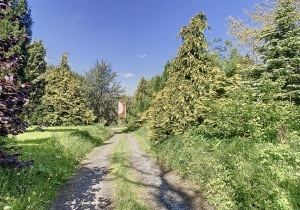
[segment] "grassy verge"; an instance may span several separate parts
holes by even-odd
[[[218,209],[274,209],[287,210],[300,209],[300,142],[298,133],[291,133],[288,141],[284,144],[278,144],[255,142],[245,139],[229,139],[205,138],[196,129],[183,136],[176,136],[164,142],[156,147],[152,148],[155,155],[164,165],[176,171],[182,176],[199,185],[209,203],[218,207]],[[147,130],[143,128],[135,133],[147,143]]]
[[[128,157],[130,149],[127,142],[127,137],[124,135],[120,141],[112,151],[111,156],[111,166],[113,169],[111,174],[114,180],[114,187],[115,191],[114,198],[117,204],[117,209],[122,210],[127,210],[135,209],[144,210],[148,209],[138,196],[139,194],[137,190],[139,183],[135,180],[136,177],[131,167]]]
[[[46,128],[44,132],[37,131],[30,129],[23,134],[17,136],[17,143],[23,147],[21,159],[26,160],[33,159],[35,162],[31,169],[18,170],[6,169],[0,169],[0,209],[13,209],[17,210],[28,209],[47,209],[56,196],[58,191],[72,175],[80,162],[95,146],[101,145],[103,141],[114,135],[112,131],[104,128],[101,124],[91,126],[57,127]]]

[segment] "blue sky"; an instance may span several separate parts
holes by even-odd
[[[188,25],[190,18],[202,11],[206,13],[209,24],[212,28],[212,33],[206,33],[208,41],[214,38],[229,39],[226,33],[226,18],[230,15],[237,17],[245,18],[243,10],[253,6],[258,0],[90,0],[86,1],[80,0],[27,0],[31,9],[34,23],[33,30],[33,39],[42,39],[47,50],[47,58],[50,64],[59,65],[60,58],[64,52],[68,51],[70,55],[68,59],[73,71],[82,74],[91,67],[96,60],[106,60],[111,62],[114,71],[120,73],[117,79],[127,90],[127,94],[132,95],[139,80],[143,76],[149,79],[155,75],[162,72],[167,61],[172,59],[176,54],[182,41],[174,39],[182,26]]]

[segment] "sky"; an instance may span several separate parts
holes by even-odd
[[[258,0],[87,0],[28,0],[29,5],[34,23],[33,28],[33,39],[42,40],[47,51],[46,59],[49,64],[58,65],[64,52],[69,52],[68,60],[72,70],[82,75],[93,66],[96,60],[105,60],[111,63],[114,71],[118,72],[117,80],[126,90],[126,95],[132,95],[142,75],[149,79],[158,74],[161,74],[167,61],[172,59],[176,54],[181,44],[181,40],[176,40],[176,36],[182,26],[188,25],[191,18],[202,11],[207,15],[207,20],[213,31],[205,33],[208,41],[218,37],[224,40],[231,40],[226,33],[227,16],[231,15],[236,18],[246,19],[244,9],[252,7]]]

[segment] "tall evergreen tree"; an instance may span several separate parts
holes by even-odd
[[[293,0],[276,0],[276,7],[273,22],[274,28],[263,30],[262,31],[259,37],[264,43],[257,49],[261,54],[261,58],[263,61],[263,65],[260,65],[255,73],[259,75],[264,75],[268,77],[273,81],[279,80],[284,81],[281,96],[284,99],[289,99],[293,101],[297,104],[300,104],[300,32],[300,15],[297,6]]]
[[[117,111],[118,97],[124,93],[124,88],[121,87],[119,82],[116,81],[117,72],[114,72],[110,63],[103,59],[100,63],[97,59],[93,67],[89,70],[85,72],[85,81],[82,86],[82,90],[84,91],[87,98],[90,103],[90,107],[94,112],[97,118],[96,121],[101,122],[105,122],[109,125],[117,121]]]
[[[208,99],[221,97],[225,92],[226,87],[229,83],[225,75],[213,62],[208,52],[208,43],[204,35],[204,31],[209,28],[205,14],[201,12],[190,20],[190,25],[182,27],[178,36],[182,38],[183,42],[168,71],[168,79],[163,90],[159,92],[150,107],[148,116],[149,120],[150,138],[158,143],[171,135],[183,133],[194,126],[200,125],[205,120],[205,114],[209,109],[206,103]]]
[[[40,40],[34,40],[32,44],[29,47],[27,55],[27,63],[25,68],[24,69],[24,81],[29,82],[30,82],[35,85],[39,85],[41,81],[39,81],[39,77],[46,72],[46,64],[45,60],[46,56],[46,50],[42,41]]]
[[[29,82],[33,87],[37,89],[35,93],[31,95],[29,102],[29,106],[31,111],[28,120],[33,123],[35,124],[39,117],[39,114],[35,112],[37,111],[37,107],[41,104],[41,97],[43,96],[46,83],[45,81],[46,63],[45,61],[46,53],[43,42],[41,41],[34,40],[32,44],[31,44],[27,54],[27,64],[24,70],[25,75],[24,80],[25,82]]]
[[[11,48],[9,53],[12,54],[25,55],[25,59],[20,63],[20,67],[17,72],[18,76],[23,83],[24,79],[24,69],[27,63],[27,59],[28,57],[27,53],[29,48],[32,34],[32,28],[33,22],[31,16],[31,11],[28,5],[27,0],[11,0],[10,2],[11,6],[10,10],[6,11],[6,14],[14,19],[14,23],[8,20],[1,21],[0,30],[0,38],[3,39],[9,36],[18,37],[23,36],[27,36],[30,38],[25,41]]]
[[[146,98],[148,94],[147,92],[147,88],[148,80],[143,76],[139,82],[134,94],[134,103],[136,107],[138,113],[142,113],[143,112],[149,108],[147,105],[147,98]]]
[[[67,125],[88,124],[92,123],[95,119],[93,112],[89,107],[89,104],[80,88],[80,82],[77,76],[72,72],[70,67],[67,61],[67,57],[68,53],[65,53],[62,57],[60,65],[56,67],[49,68],[49,71],[46,72],[45,79],[46,83],[45,90],[45,94],[42,96],[41,101],[42,105],[38,107],[37,113],[39,113],[40,117],[36,122],[41,124],[43,123],[51,125]]]

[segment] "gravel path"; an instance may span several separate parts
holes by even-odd
[[[49,210],[94,210],[103,209],[110,210],[116,208],[111,199],[112,194],[111,189],[111,181],[108,177],[109,172],[110,154],[111,149],[118,143],[121,138],[122,134],[115,134],[112,138],[105,142],[103,146],[95,148],[89,155],[75,175],[62,190],[52,206]],[[207,205],[205,201],[197,195],[193,194],[192,187],[183,182],[177,178],[176,174],[170,173],[163,173],[155,162],[140,149],[136,137],[131,134],[127,134],[128,140],[131,150],[130,156],[133,169],[138,178],[136,188],[142,190],[140,197],[149,205],[151,210],[188,210],[192,209],[201,210],[212,210],[213,208]]]
[[[189,201],[187,196],[179,191],[173,188],[165,181],[161,171],[159,167],[153,163],[150,157],[143,152],[138,145],[137,140],[134,136],[129,134],[128,137],[129,144],[132,150],[131,155],[131,159],[133,168],[140,176],[144,185],[148,187],[148,193],[147,198],[148,205],[152,206],[153,209],[157,209],[164,210],[168,209],[177,210],[190,210],[191,208]]]
[[[89,210],[108,209],[106,210],[115,209],[110,199],[112,194],[111,189],[111,181],[107,177],[109,170],[109,155],[112,148],[120,139],[122,135],[120,134],[115,134],[112,138],[105,142],[103,146],[95,148],[89,155],[87,159],[83,163],[82,167],[78,170],[75,176],[69,182],[60,192],[54,204],[49,210]]]

